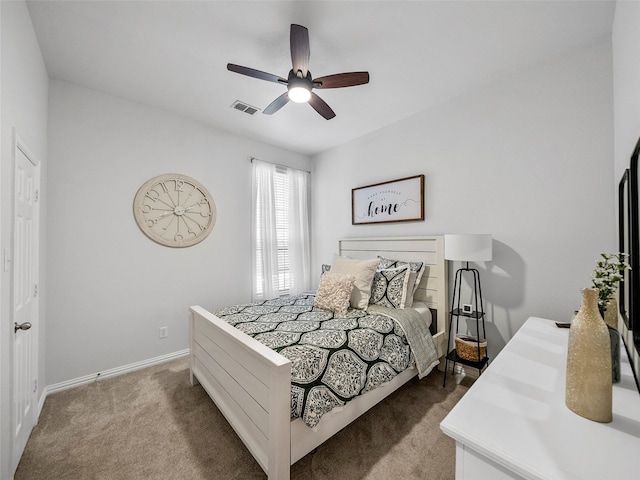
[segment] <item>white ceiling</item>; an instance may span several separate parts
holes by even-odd
[[[224,1],[28,1],[28,6],[50,77],[66,81],[188,117],[218,128],[309,155],[321,152],[395,122],[509,74],[610,36],[615,3],[610,1],[491,1]],[[283,92],[286,87],[229,72],[225,64],[234,63],[286,77],[291,67],[289,47],[289,24],[298,23],[309,28],[311,53],[309,69],[314,77],[341,72],[367,70],[372,75],[369,85],[316,91],[338,115],[327,122],[309,106],[290,103],[274,115],[248,115],[229,107],[237,99],[262,109]]]

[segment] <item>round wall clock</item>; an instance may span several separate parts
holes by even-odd
[[[155,242],[170,247],[187,247],[199,243],[207,237],[213,228],[216,218],[216,208],[212,197],[205,187],[195,180],[187,176],[178,174],[167,174],[154,177],[141,186],[135,196],[133,206],[135,219],[142,232]]]

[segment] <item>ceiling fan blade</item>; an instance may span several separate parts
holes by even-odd
[[[296,73],[300,70],[303,77],[307,77],[310,52],[308,30],[306,27],[295,24],[291,24],[290,35],[290,44],[293,72]]]
[[[334,111],[328,106],[329,105],[317,95],[311,91],[311,97],[309,103],[317,112],[327,120],[333,119],[336,115]]]
[[[288,91],[278,97],[269,105],[263,110],[263,114],[271,115],[281,109],[285,105],[289,102]]]
[[[322,89],[331,88],[337,88],[353,86],[365,84],[369,82],[369,72],[348,72],[320,77],[313,80],[314,88]],[[316,84],[320,82],[320,86]]]
[[[244,75],[276,83],[287,84],[287,80],[281,77],[265,72],[247,67],[237,65],[228,63],[226,68],[230,71]]]

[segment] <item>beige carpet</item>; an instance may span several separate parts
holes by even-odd
[[[38,479],[72,480],[185,479],[192,480],[263,479],[267,477],[201,387],[190,387],[186,358],[47,396],[39,422],[29,441],[15,476],[15,480]],[[351,479],[381,480],[394,479],[454,479],[455,443],[441,432],[438,424],[469,388],[451,381],[442,389],[442,372],[434,372],[422,381],[413,380],[290,468],[292,480]]]

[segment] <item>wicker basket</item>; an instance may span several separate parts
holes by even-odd
[[[486,355],[486,350],[487,344],[486,340],[482,338],[478,339],[477,337],[466,335],[456,335],[455,340],[456,351],[458,356],[462,359],[469,361],[478,362],[482,360]],[[478,358],[478,345],[480,348],[480,358]]]

